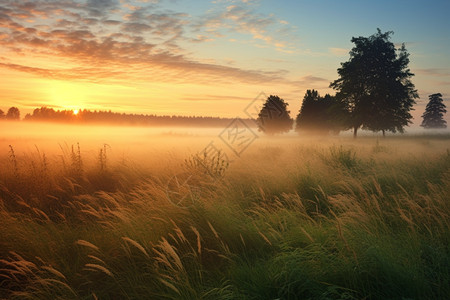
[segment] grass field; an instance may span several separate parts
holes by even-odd
[[[211,138],[167,134],[154,143],[150,137],[145,143],[121,142],[92,145],[69,143],[44,151],[41,145],[34,149],[21,146],[22,141],[3,139],[0,143],[0,299],[448,299],[450,292],[450,136],[362,137],[356,140],[349,138],[259,138],[235,161],[228,163],[217,156],[198,152]]]

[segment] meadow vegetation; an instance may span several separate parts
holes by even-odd
[[[113,157],[114,146],[100,145],[94,153],[85,154],[82,143],[61,146],[59,151],[48,154],[38,148],[25,152],[1,145],[0,162],[0,298],[9,299],[445,299],[450,293],[450,136],[410,137],[378,139],[373,137],[349,138],[259,138],[240,158],[229,164],[217,156],[185,150],[157,153],[144,149],[147,157]]]

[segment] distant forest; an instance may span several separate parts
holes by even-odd
[[[198,116],[165,116],[138,114],[132,114],[120,113],[109,111],[100,111],[80,110],[76,113],[72,110],[56,110],[52,108],[44,107],[34,109],[33,113],[24,115],[23,121],[30,121],[53,122],[66,123],[83,124],[87,123],[92,124],[127,125],[136,126],[172,126],[195,127],[227,127],[235,118],[204,117]],[[5,115],[0,109],[0,119],[13,120],[20,120],[20,112],[18,108],[12,106]],[[242,119],[250,127],[255,127],[256,123],[250,119]]]

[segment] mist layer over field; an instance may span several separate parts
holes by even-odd
[[[16,147],[25,150],[37,147],[53,152],[58,150],[60,145],[65,144],[69,145],[79,143],[88,150],[104,144],[108,144],[112,147],[122,150],[133,148],[138,151],[137,146],[145,145],[147,150],[168,147],[173,147],[178,139],[190,139],[193,143],[192,137],[200,137],[209,138],[217,135],[223,130],[216,128],[196,128],[164,127],[143,127],[121,126],[104,126],[76,125],[52,123],[26,122],[0,122],[0,144],[5,145],[12,144]]]
[[[11,144],[18,153],[30,153],[38,149],[47,154],[61,154],[61,148],[79,144],[84,152],[88,154],[96,151],[107,144],[113,155],[125,155],[130,157],[146,153],[155,153],[175,152],[187,155],[203,150],[211,143],[218,149],[230,156],[234,160],[248,151],[243,151],[236,155],[229,139],[227,128],[165,127],[102,126],[78,125],[31,122],[0,122],[0,149],[6,151]],[[245,150],[261,145],[277,145],[281,147],[296,145],[332,144],[349,143],[363,146],[372,144],[377,141],[389,144],[412,153],[413,152],[427,151],[427,147],[422,147],[433,139],[436,146],[441,145],[446,147],[450,132],[443,130],[426,131],[419,129],[411,129],[407,135],[392,135],[383,140],[378,133],[361,132],[361,138],[354,141],[350,137],[352,132],[345,132],[338,136],[331,136],[299,134],[292,132],[281,136],[267,137],[256,128],[247,128],[252,134],[252,139]]]
[[[390,298],[443,299],[449,294],[450,278],[450,137],[446,135],[389,136],[385,138],[368,135],[354,139],[349,136],[300,136],[295,134],[269,138],[252,129],[237,136],[227,129],[100,127],[26,123],[1,123],[0,154],[0,298],[63,299],[382,299]]]

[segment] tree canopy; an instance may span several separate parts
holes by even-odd
[[[292,129],[293,121],[289,114],[291,112],[287,110],[288,104],[284,100],[277,96],[270,95],[267,99],[258,115],[256,122],[259,130],[264,132],[270,135],[287,132]]]
[[[6,117],[6,119],[11,120],[20,120],[20,110],[16,107],[10,107],[7,112]]]
[[[338,70],[339,78],[329,85],[337,91],[336,96],[349,113],[346,124],[349,128],[353,128],[355,138],[360,127],[374,131],[379,131],[404,132],[404,127],[409,124],[412,117],[410,111],[418,95],[414,85],[410,79],[413,75],[408,68],[409,60],[409,54],[403,44],[398,50],[390,40],[390,36],[393,32],[382,33],[379,28],[377,33],[368,37],[353,37],[351,41],[356,44],[350,53],[349,61],[342,63]]]
[[[423,121],[421,126],[428,129],[435,128],[447,128],[447,122],[443,118],[444,114],[447,112],[445,103],[443,103],[442,94],[437,93],[435,94],[429,95],[429,101],[426,107],[424,114],[422,115]]]
[[[345,113],[342,109],[334,96],[327,94],[322,98],[317,91],[313,89],[314,90],[306,90],[299,113],[296,118],[296,131],[300,132],[304,131],[324,134],[331,131],[336,133],[343,129],[341,120],[345,117]]]

